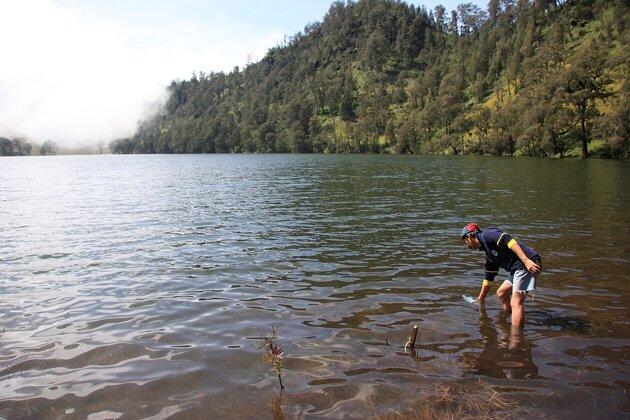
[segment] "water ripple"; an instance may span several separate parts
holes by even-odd
[[[189,417],[256,417],[263,413],[322,417],[371,416],[409,408],[421,393],[430,394],[441,386],[468,386],[466,381],[482,379],[491,389],[548,415],[626,416],[630,336],[627,248],[630,168],[622,162],[523,159],[379,156],[85,156],[0,159],[0,303],[0,417]],[[541,250],[545,264],[540,290],[528,304],[528,323],[524,336],[514,337],[507,318],[500,316],[494,298],[481,310],[461,300],[461,294],[475,294],[483,274],[481,255],[468,251],[457,237],[461,225],[473,219],[485,225],[499,225]],[[262,362],[259,337],[276,329],[285,352],[283,367],[284,395],[277,397],[277,376]],[[420,325],[418,346],[411,358],[403,349],[412,325]]]

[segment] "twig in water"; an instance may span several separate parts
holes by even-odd
[[[408,339],[404,348],[406,352],[408,347],[410,352],[410,353],[414,353],[418,330],[418,326],[414,325],[413,327],[412,334]]]

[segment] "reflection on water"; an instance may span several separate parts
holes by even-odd
[[[468,396],[495,398],[528,408],[530,415],[610,417],[628,416],[630,341],[628,260],[630,166],[625,162],[485,158],[481,157],[220,155],[214,156],[97,156],[0,158],[0,417],[17,418],[101,417],[156,418],[347,416],[361,417],[429,409],[424,398],[442,405],[444,415],[482,410]],[[457,233],[468,220],[504,228],[542,252],[546,267],[535,301],[527,303],[527,324],[522,334],[511,331],[509,320],[498,317],[498,303],[493,299],[480,311],[460,298],[478,291],[484,261],[463,247]],[[279,346],[285,348],[282,365],[283,395],[274,370],[262,362],[258,338],[276,328]],[[415,358],[402,349],[413,325],[420,326]],[[445,389],[465,411],[451,411]]]
[[[479,309],[479,332],[483,346],[482,350],[478,355],[464,352],[462,361],[470,366],[469,370],[475,374],[497,378],[520,379],[534,379],[538,377],[538,369],[533,359],[532,354],[533,343],[525,337],[524,329],[511,325],[508,321],[508,314],[500,310],[495,321],[488,316],[485,304],[480,304]]]
[[[288,402],[282,393],[280,396],[273,397],[271,401],[270,410],[273,420],[279,420],[284,419],[285,417],[282,406]]]

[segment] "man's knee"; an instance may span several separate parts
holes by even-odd
[[[496,293],[497,297],[501,300],[502,300],[507,296],[510,291],[509,289],[498,289]]]

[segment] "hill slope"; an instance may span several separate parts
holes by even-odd
[[[440,5],[432,12],[394,0],[361,0],[357,2],[334,2],[322,22],[310,25],[283,44],[271,49],[260,62],[229,72],[194,75],[190,80],[170,83],[170,96],[163,111],[140,123],[133,138],[117,139],[109,147],[115,153],[307,152],[442,153],[524,154],[540,156],[589,155],[624,158],[629,156],[629,62],[628,9],[624,1],[578,0],[564,3],[557,0],[490,0],[487,12],[471,4],[463,4],[449,14]]]

